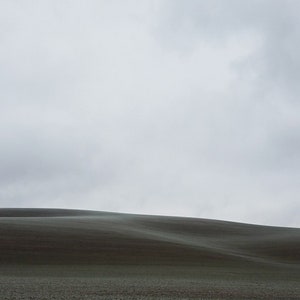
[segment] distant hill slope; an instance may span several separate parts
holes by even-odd
[[[288,268],[300,268],[300,229],[252,225],[230,222],[192,218],[137,215],[89,211],[50,209],[0,209],[0,264],[86,264],[167,265],[227,265],[236,266],[259,265]]]

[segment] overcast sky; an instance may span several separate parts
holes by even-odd
[[[0,207],[45,207],[78,208],[136,213],[191,216],[274,225],[300,226],[300,1],[179,0],[93,1],[56,0],[46,1],[0,0]]]

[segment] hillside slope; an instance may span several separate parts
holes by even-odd
[[[300,264],[300,229],[284,228],[253,225],[202,219],[122,214],[88,211],[44,209],[0,209],[0,263],[5,264],[13,263],[38,264],[164,264],[191,264],[195,265],[212,264],[255,264],[296,266]]]
[[[73,210],[39,209],[0,209],[0,299],[165,299],[300,299],[300,229],[262,226],[203,219],[139,215]]]

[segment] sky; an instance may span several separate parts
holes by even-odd
[[[50,0],[40,1],[0,0],[0,207],[44,207],[75,208],[132,213],[187,216],[281,226],[300,226],[300,18],[300,1],[294,0],[226,0],[118,0]]]

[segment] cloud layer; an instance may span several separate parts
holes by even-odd
[[[300,106],[299,101],[300,29],[298,16],[300,5],[298,1],[192,1],[45,1],[41,3],[6,0],[0,3],[0,142],[0,206],[5,207],[66,207],[154,214],[183,215],[277,225],[300,226],[298,215],[300,210]]]

